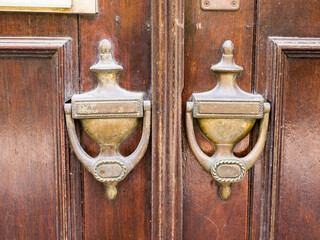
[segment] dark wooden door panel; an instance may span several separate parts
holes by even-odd
[[[151,99],[151,25],[150,0],[136,1],[121,0],[117,1],[110,1],[100,0],[99,5],[99,14],[92,16],[81,16],[79,22],[80,30],[79,35],[80,47],[80,71],[83,91],[87,91],[96,86],[96,77],[88,71],[90,67],[97,62],[99,41],[106,38],[114,44],[114,57],[124,68],[118,83],[127,90],[145,92],[145,99]],[[151,233],[151,157],[149,150],[135,168],[118,186],[118,197],[113,201],[108,200],[104,193],[105,189],[104,185],[96,181],[89,172],[84,171],[83,187],[84,239],[150,239]],[[136,149],[141,137],[141,131],[137,130],[121,147],[122,154],[128,155]],[[86,151],[93,156],[98,153],[98,148],[87,136],[83,135],[83,146]]]
[[[320,235],[320,229],[309,226],[315,226],[319,224],[320,212],[320,204],[318,200],[320,192],[320,179],[319,175],[320,163],[319,151],[320,147],[320,132],[319,121],[320,105],[319,90],[320,78],[318,73],[320,69],[320,39],[292,38],[277,38],[269,38],[269,84],[273,90],[272,99],[274,99],[274,123],[271,132],[273,139],[272,157],[270,160],[272,164],[271,174],[272,178],[270,212],[270,239],[318,239]]]
[[[242,0],[238,11],[202,11],[198,0],[147,0],[139,1],[117,0],[99,0],[99,13],[92,15],[77,15],[26,13],[0,13],[0,42],[0,169],[0,239],[233,239],[319,239],[320,204],[317,198],[320,193],[319,126],[320,40],[320,11],[318,0]],[[108,38],[114,45],[114,57],[124,68],[119,84],[130,91],[143,91],[152,102],[152,133],[150,148],[139,164],[119,185],[118,197],[112,202],[104,196],[104,186],[83,169],[70,150],[65,134],[63,103],[76,93],[95,88],[96,79],[88,70],[97,61],[99,41]],[[245,68],[237,81],[240,87],[246,91],[255,91],[265,96],[273,106],[265,154],[243,181],[232,185],[232,197],[225,202],[219,198],[216,184],[194,157],[186,140],[184,124],[185,116],[185,104],[193,92],[202,92],[213,88],[216,82],[214,74],[210,70],[210,64],[219,62],[221,54],[220,47],[227,38],[235,42],[235,62]],[[141,136],[141,127],[121,147],[121,152],[127,156],[136,149]],[[86,152],[93,157],[100,150],[78,127],[79,137]],[[245,156],[256,138],[255,132],[235,147],[236,156]],[[201,149],[210,156],[215,148],[204,138],[199,129],[195,130]]]
[[[282,103],[278,103],[283,110],[282,116],[279,119],[275,131],[279,130],[278,139],[273,139],[282,143],[275,149],[274,160],[276,163],[273,173],[278,175],[273,187],[277,189],[277,193],[273,192],[275,196],[274,203],[275,210],[274,235],[274,239],[318,239],[320,235],[320,230],[317,228],[310,228],[306,226],[318,226],[320,217],[320,203],[319,199],[320,191],[320,177],[319,173],[320,165],[320,127],[319,123],[320,113],[320,104],[319,91],[320,79],[319,75],[320,67],[320,59],[301,59],[289,57],[285,59],[285,65],[283,71],[284,78],[282,88]],[[308,57],[308,53],[304,56]]]
[[[220,62],[221,54],[221,47],[224,41],[229,39],[233,41],[235,45],[235,59],[236,63],[244,67],[244,72],[238,77],[237,82],[245,91],[250,91],[251,87],[252,73],[252,51],[254,35],[254,19],[255,1],[247,0],[241,1],[241,9],[237,11],[203,11],[200,7],[199,1],[187,0],[185,10],[185,63],[184,67],[185,71],[185,80],[182,104],[184,110],[186,101],[190,98],[192,92],[201,92],[210,90],[215,86],[216,82],[215,74],[210,70],[211,64]],[[183,225],[184,239],[246,239],[249,221],[248,214],[248,207],[250,203],[249,186],[248,176],[239,183],[233,184],[232,189],[232,196],[228,201],[224,201],[219,198],[218,191],[218,187],[212,177],[203,169],[190,150],[186,137],[183,140],[184,157],[183,186],[184,192]],[[213,147],[202,135],[197,128],[197,136],[199,145],[206,154],[212,155],[214,151]],[[249,149],[249,138],[245,138],[236,148],[236,152],[238,156],[243,156],[247,154]],[[181,132],[185,137],[185,129]]]
[[[0,210],[2,218],[0,222],[1,239],[60,239],[67,236],[68,229],[68,213],[70,206],[68,195],[69,170],[67,164],[63,117],[64,83],[71,80],[71,63],[72,59],[70,42],[71,38],[52,39],[0,38],[0,120],[0,136],[1,140],[0,149],[1,154],[0,163],[2,173],[0,177]]]
[[[286,102],[285,98],[290,98],[282,108],[272,108],[273,115],[270,120],[270,132],[264,158],[256,164],[254,171],[253,201],[252,210],[253,215],[252,222],[252,239],[266,238],[287,239],[283,237],[292,230],[284,225],[280,226],[278,222],[280,215],[276,215],[277,209],[271,204],[272,196],[276,199],[285,199],[292,198],[290,210],[286,209],[287,218],[282,218],[289,222],[295,218],[302,223],[292,231],[299,229],[300,234],[307,232],[312,240],[315,232],[306,230],[317,224],[310,219],[308,224],[303,224],[303,219],[309,215],[307,204],[305,214],[302,205],[295,197],[293,190],[299,187],[298,179],[302,178],[302,182],[312,176],[312,172],[302,171],[311,164],[316,164],[317,156],[312,154],[312,159],[302,158],[299,151],[306,152],[307,141],[314,145],[318,134],[317,129],[313,130],[313,135],[302,134],[300,138],[289,144],[289,139],[293,139],[286,134],[295,134],[300,130],[281,125],[287,124],[288,117],[296,115],[297,119],[304,117],[314,109],[314,113],[310,116],[311,120],[316,112],[315,105],[320,104],[317,98],[313,93],[313,88],[317,88],[317,80],[316,73],[318,61],[310,59],[318,54],[310,44],[305,43],[306,52],[297,47],[298,54],[292,55],[279,46],[278,53],[274,51],[272,41],[268,48],[268,38],[271,36],[307,38],[320,36],[319,23],[320,9],[315,7],[319,2],[315,0],[306,1],[298,0],[293,1],[287,0],[282,1],[269,0],[265,1],[258,1],[257,8],[257,23],[255,56],[256,72],[254,82],[257,91],[264,94],[273,105],[282,98]],[[279,192],[272,192],[273,170],[275,158],[279,158],[279,181],[285,181],[287,184],[280,184]],[[277,151],[286,151],[285,156],[283,152],[275,152],[273,145],[274,141],[272,132],[277,126],[285,132],[282,138],[277,139],[282,148]],[[286,87],[281,87],[284,91],[284,96],[280,94],[276,101],[274,84],[275,78],[279,78]],[[284,61],[287,68],[274,69],[272,62],[275,55],[278,61]],[[302,125],[306,134],[314,124],[306,119]],[[284,122],[277,125],[272,124],[278,113],[282,116]],[[288,153],[289,145],[297,147],[292,154]],[[279,209],[285,209],[285,202],[279,201]],[[288,173],[294,171],[296,178],[294,182]],[[292,164],[298,162],[305,166],[295,168]],[[298,234],[294,239],[309,239]],[[297,192],[298,196],[303,190],[307,194],[311,187]],[[283,231],[282,235],[275,234],[276,226],[279,231]],[[299,85],[297,77],[307,85]],[[276,72],[285,76],[271,76]],[[294,105],[298,95],[299,105]],[[319,209],[314,208],[314,214],[318,214]],[[294,145],[301,141],[301,148]],[[292,47],[297,44],[298,40],[291,43]],[[314,96],[310,101],[308,93],[311,89],[310,96]],[[293,69],[294,66],[298,67],[300,71]],[[297,84],[301,89],[295,88]],[[288,160],[289,155],[292,159]],[[281,165],[282,160],[284,165]]]
[[[78,68],[78,31],[77,15],[46,14],[34,13],[17,13],[1,12],[0,17],[0,22],[3,23],[0,27],[0,36],[5,37],[70,37],[72,42],[71,50],[72,54],[72,58],[71,67],[68,69],[72,72],[72,76],[74,77],[73,81],[66,82],[66,86],[65,91],[66,100],[70,99],[71,95],[75,92],[79,91]]]
[[[64,134],[63,109],[63,101],[69,99],[73,93],[79,91],[78,60],[78,24],[76,15],[25,13],[7,13],[1,12],[0,17],[1,24],[0,31],[0,35],[4,37],[35,37],[39,40],[37,48],[28,40],[23,43],[22,39],[2,40],[1,45],[6,45],[5,43],[11,42],[11,47],[2,47],[1,54],[2,61],[8,58],[12,58],[16,61],[29,52],[29,58],[24,57],[21,61],[25,61],[29,62],[30,69],[25,68],[27,75],[24,76],[14,70],[11,74],[13,78],[20,77],[13,82],[19,86],[19,82],[26,81],[33,84],[39,92],[35,91],[35,95],[25,93],[30,99],[23,99],[29,104],[29,108],[33,107],[39,110],[40,114],[42,109],[32,104],[39,104],[31,97],[38,98],[43,95],[47,100],[50,95],[53,102],[50,102],[47,108],[52,108],[48,114],[59,114],[59,124],[50,130],[51,134],[61,134],[61,139]],[[54,161],[58,164],[62,160],[61,164],[66,163],[60,167],[66,168],[64,172],[52,172],[46,182],[38,186],[46,186],[46,191],[51,194],[58,194],[56,187],[62,184],[66,185],[68,189],[68,194],[57,195],[57,200],[67,198],[64,200],[70,202],[66,205],[61,205],[56,201],[57,209],[54,210],[53,214],[60,214],[49,217],[52,219],[58,219],[59,225],[50,226],[58,231],[52,234],[60,240],[61,234],[72,239],[76,238],[79,239],[82,235],[81,192],[80,165],[76,159],[72,155],[64,160],[57,157],[50,156],[46,156],[46,160]],[[58,47],[54,44],[41,40],[44,37],[70,37],[70,44]],[[37,77],[43,80],[43,82],[49,81],[45,93],[37,87],[35,80],[31,79],[39,66],[44,66],[40,71],[41,75]],[[35,236],[31,236],[32,233],[38,234],[40,231],[35,223],[24,222],[26,224],[35,225],[33,231],[27,229],[27,225],[21,225],[18,229],[21,234],[26,233],[30,239],[40,239]],[[24,143],[24,150],[27,155],[29,150],[33,152],[33,156],[37,155],[37,146],[32,141]],[[21,120],[23,125],[23,117],[19,111],[14,109],[8,110],[7,108],[7,113],[14,117]],[[71,173],[69,177],[58,183],[53,177]],[[9,231],[9,227],[6,229],[6,222],[1,218],[1,233]],[[9,162],[13,165],[18,164],[19,160],[12,155],[10,160],[0,160]],[[69,147],[65,144],[65,148],[61,148],[61,157],[63,151],[66,151],[66,156],[69,156]],[[62,68],[68,69],[58,74],[59,79],[52,80],[57,71],[62,70]],[[55,87],[58,80],[61,82],[61,94]],[[10,231],[10,238],[4,239],[14,239],[15,235],[15,231]],[[28,221],[38,217],[35,215],[28,215]],[[36,59],[38,65],[31,65],[32,58]],[[24,203],[24,198],[19,198],[20,208]],[[27,216],[24,212],[15,212],[15,218],[20,214]],[[68,212],[59,211],[60,207],[69,209]],[[3,83],[15,80],[5,78]],[[51,149],[58,149],[58,146],[51,145]],[[40,165],[39,168],[45,171],[45,166]],[[49,66],[40,63],[43,59]],[[53,62],[50,58],[56,59],[59,63]],[[56,66],[55,73],[50,67]],[[6,215],[2,213],[3,207],[0,213],[1,217]],[[53,97],[62,97],[59,101]],[[37,183],[36,174],[34,174],[35,179],[33,181]],[[42,229],[44,235],[50,235]],[[10,107],[9,103],[0,102]],[[5,129],[5,125],[2,121],[2,128]],[[12,222],[10,228],[14,226],[15,222]],[[21,195],[24,189],[20,187]],[[49,185],[55,189],[48,189]],[[16,53],[21,56],[14,57]],[[48,73],[43,71],[50,69]],[[2,195],[6,199],[6,193]],[[38,100],[41,107],[41,100]],[[2,115],[2,110],[0,107],[0,112]],[[10,149],[15,149],[11,145]],[[55,163],[50,162],[50,166]],[[52,239],[52,237],[47,237],[47,239]],[[38,172],[40,175],[45,173]],[[46,55],[45,58],[40,55]],[[21,239],[19,236],[15,239]],[[64,51],[67,46],[68,50]],[[56,128],[61,125],[60,129]],[[66,66],[63,61],[66,61]]]
[[[61,91],[57,89],[50,89],[51,85],[44,92],[35,87],[34,92],[39,91],[39,96],[34,94],[24,95],[23,101],[29,101],[29,108],[37,108],[37,113],[48,117],[54,117],[45,112],[42,105],[32,98],[50,97],[50,105],[45,107],[57,109],[57,113],[51,113],[58,118],[60,126],[42,122],[51,132],[62,138],[64,134],[63,102],[69,100],[73,93],[77,92],[81,89],[87,91],[95,86],[96,80],[89,72],[89,67],[97,61],[97,51],[99,41],[104,38],[108,38],[114,43],[116,60],[125,68],[120,81],[121,86],[129,90],[146,92],[146,99],[150,99],[151,83],[151,24],[150,1],[135,2],[121,1],[99,1],[99,13],[95,15],[75,15],[27,13],[1,13],[0,19],[3,23],[0,28],[0,36],[40,37],[47,36],[69,36],[73,44],[67,55],[72,59],[68,63],[68,72],[60,76]],[[70,159],[49,155],[41,161],[50,162],[50,168],[53,172],[46,173],[43,164],[39,166],[40,173],[49,178],[47,182],[42,181],[49,197],[54,198],[57,193],[56,207],[52,211],[48,208],[48,216],[51,220],[46,221],[56,232],[52,236],[52,230],[41,234],[48,234],[41,239],[61,238],[60,232],[69,238],[88,239],[149,239],[151,234],[151,174],[150,151],[139,164],[123,182],[119,184],[119,196],[117,200],[112,202],[105,197],[103,185],[97,182],[85,170],[82,176],[79,161],[70,153]],[[52,80],[53,69],[58,71],[65,63],[60,63],[53,68],[55,62],[50,62],[49,58],[41,56],[31,47],[28,58],[24,56],[23,61],[28,63],[24,69],[26,76],[16,74],[13,65],[10,77],[17,77],[16,81],[21,81],[24,76],[35,85],[37,80],[32,78],[34,73],[42,72],[41,79]],[[29,142],[25,144],[28,148],[24,148],[25,153],[31,149],[35,152],[32,158],[40,157],[44,150],[40,147],[46,143],[48,151],[66,151],[68,156],[69,147],[57,145],[62,141],[40,142],[35,141],[33,148],[30,136]],[[127,155],[134,151],[141,137],[141,131],[137,130],[121,148],[122,154]],[[97,150],[96,146],[83,135],[84,148],[93,156]],[[17,147],[7,148],[7,144],[2,146],[6,151],[6,156],[11,156],[10,162],[14,166],[18,161],[11,152]],[[10,114],[18,119],[24,119],[24,115],[19,116],[19,109],[10,109],[9,103],[5,103]],[[69,208],[67,212],[60,211],[59,198],[68,200]],[[61,163],[65,169],[52,170],[52,163]],[[67,193],[61,194],[55,191],[55,187],[65,186]],[[25,238],[36,239],[38,232],[32,232]],[[59,174],[69,174],[70,178],[63,180],[58,178]],[[58,54],[51,56],[56,60],[63,60],[62,56]],[[9,55],[2,55],[3,61],[14,54],[13,50]],[[21,57],[19,52],[14,61],[18,64]],[[44,130],[41,129],[34,133],[40,136]],[[37,174],[31,175],[25,172],[26,176],[37,178]],[[4,85],[9,75],[0,80]],[[14,89],[3,88],[3,92],[10,92]],[[81,86],[79,82],[78,69],[81,73]],[[48,121],[35,115],[39,121]],[[29,164],[29,157],[22,164]],[[27,132],[20,132],[24,136],[29,136]],[[19,212],[15,214],[17,218],[23,213]],[[3,210],[10,207],[6,206],[1,209],[1,216]],[[70,73],[73,79],[66,79]],[[0,229],[7,229],[5,223]],[[2,197],[8,198],[7,191]],[[41,71],[51,69],[46,74]],[[20,205],[28,204],[20,200]],[[41,214],[40,209],[34,216]],[[78,50],[80,50],[80,59],[78,59]],[[28,54],[25,49],[22,54]],[[27,231],[24,227],[22,233]],[[60,102],[55,102],[58,97]],[[8,132],[13,131],[9,127]],[[7,114],[2,116],[8,118]],[[37,149],[36,143],[40,145]]]
[[[75,15],[27,13],[1,13],[0,19],[3,23],[0,28],[0,36],[34,37],[55,36],[69,36],[72,43],[67,55],[72,61],[67,61],[68,67],[68,75],[65,71],[58,79],[62,89],[49,89],[57,86],[46,85],[47,89],[43,91],[36,85],[36,81],[46,79],[45,83],[54,77],[55,71],[60,71],[65,62],[54,65],[58,60],[66,61],[59,52],[51,56],[54,60],[40,55],[34,47],[21,53],[16,51],[4,50],[2,56],[3,62],[8,58],[15,60],[10,64],[12,71],[1,79],[1,84],[5,84],[9,76],[16,79],[15,85],[24,77],[35,86],[32,94],[22,95],[20,100],[28,103],[28,108],[35,108],[36,113],[48,118],[56,115],[59,126],[35,114],[34,116],[45,129],[40,129],[33,133],[40,136],[50,128],[49,132],[63,138],[64,132],[63,102],[69,100],[73,93],[78,92],[80,88],[86,91],[95,86],[96,80],[89,72],[89,67],[97,61],[97,49],[99,41],[104,38],[110,39],[115,47],[115,58],[125,68],[120,81],[121,86],[129,90],[146,92],[146,99],[150,99],[151,83],[151,1],[136,2],[120,1],[100,1],[98,14],[81,16]],[[38,182],[44,187],[39,190],[47,189],[47,194],[56,202],[51,204],[57,208],[49,209],[44,214],[48,213],[48,224],[57,232],[48,231],[40,234],[48,234],[41,239],[61,238],[60,232],[69,238],[102,239],[149,239],[151,234],[151,174],[150,151],[139,164],[123,182],[119,184],[119,198],[113,202],[109,201],[104,195],[103,185],[97,182],[86,171],[82,176],[78,161],[71,153],[70,159],[48,154],[42,161],[47,162],[51,172],[45,173],[46,164],[39,164],[39,178],[47,176],[49,180]],[[19,133],[23,136],[29,136],[24,146],[24,155],[31,149],[34,154],[24,160],[21,166],[23,171],[23,166],[30,162],[30,158],[40,158],[44,150],[40,146],[48,145],[46,150],[53,152],[59,151],[68,153],[69,147],[59,145],[62,140],[49,139],[48,141],[35,141],[33,148],[31,138],[27,130]],[[135,150],[141,136],[141,131],[137,130],[121,148],[123,154],[128,155]],[[25,115],[19,115],[19,109],[10,109],[9,102],[4,102],[7,111],[2,118],[9,119],[8,114],[22,121]],[[18,147],[2,145],[6,152],[6,157],[11,156],[9,168],[18,163],[12,152]],[[96,146],[83,135],[84,148],[93,156],[97,150]],[[50,98],[39,103],[51,103],[45,108],[53,110],[48,115],[42,105],[36,105],[42,96]],[[60,211],[60,198],[69,201],[68,212]],[[17,95],[22,91],[13,92],[14,88],[2,88],[4,93],[9,92]],[[51,170],[54,163],[60,164],[66,169]],[[27,238],[32,239],[38,238],[38,232],[30,232]],[[33,176],[35,183],[38,175],[25,173],[31,182]],[[56,192],[56,188],[65,186],[65,193]],[[62,179],[57,177],[64,174],[69,174],[70,170],[70,178]],[[11,214],[2,214],[2,210],[10,211],[9,206],[5,205],[1,210],[2,216]],[[2,224],[0,230],[4,228],[8,230],[13,227]],[[80,70],[82,83],[78,83],[78,70]],[[20,206],[29,206],[27,202],[20,200]],[[80,44],[81,58],[78,59],[78,43]],[[20,211],[14,217],[26,216]],[[7,199],[10,195],[6,191],[2,196]],[[40,210],[34,213],[34,217],[41,214]],[[8,127],[8,134],[14,130]],[[21,232],[26,233],[26,228],[22,228]],[[26,75],[21,74],[20,70],[25,71]],[[33,78],[34,73],[40,79]],[[61,203],[63,207],[67,207],[65,203]],[[30,225],[38,225],[36,221]],[[21,194],[24,188],[20,186]],[[50,50],[52,46],[45,46]],[[9,204],[6,200],[2,204]],[[25,123],[28,127],[31,123]],[[10,170],[6,176],[11,174]],[[16,221],[12,220],[14,226]],[[39,92],[40,96],[34,93]],[[20,71],[15,72],[15,68]]]

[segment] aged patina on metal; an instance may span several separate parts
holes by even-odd
[[[191,148],[196,158],[204,168],[220,184],[220,195],[222,199],[229,199],[231,192],[230,184],[240,181],[244,176],[247,170],[253,166],[260,156],[264,149],[269,121],[270,104],[264,101],[263,96],[256,94],[246,93],[239,88],[236,82],[236,78],[239,73],[243,71],[243,68],[235,64],[233,55],[234,47],[233,43],[229,40],[224,43],[222,48],[223,52],[221,61],[217,64],[212,66],[211,70],[217,74],[217,84],[215,88],[207,92],[192,94],[192,102],[187,102],[186,123],[188,140]],[[234,145],[246,136],[250,132],[257,119],[262,119],[260,123],[260,134],[255,146],[249,154],[243,158],[238,158],[234,156],[233,151]],[[204,135],[215,145],[215,151],[214,155],[210,157],[203,153],[196,141],[193,124],[193,117],[197,120],[199,126]]]
[[[143,101],[143,93],[137,92],[130,92],[120,87],[117,82],[118,74],[124,69],[114,61],[112,54],[112,44],[107,40],[100,41],[100,53],[99,62],[89,69],[97,76],[98,82],[98,86],[93,90],[85,93],[74,95],[70,104],[65,104],[65,111],[67,127],[71,145],[77,157],[91,174],[99,181],[104,183],[106,187],[106,193],[109,199],[113,200],[117,195],[117,183],[124,179],[129,172],[134,168],[146,152],[149,140],[150,128],[151,105],[150,101]],[[79,119],[83,128],[87,133],[100,147],[100,154],[95,158],[90,157],[82,148],[78,140],[75,129],[74,119]],[[124,157],[117,151],[120,145],[134,130],[143,116],[143,130],[141,140],[136,150],[129,157]]]
[[[230,11],[239,10],[240,6],[240,0],[201,0],[201,8],[204,10],[216,10],[214,11],[222,10],[226,10]]]

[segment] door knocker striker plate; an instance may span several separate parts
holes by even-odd
[[[240,8],[240,0],[201,0],[201,8],[204,10],[234,10],[232,11],[237,10]]]

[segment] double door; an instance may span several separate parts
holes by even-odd
[[[51,13],[29,13],[1,12],[0,17],[0,153],[0,239],[251,239],[319,239],[320,231],[317,227],[320,216],[320,178],[318,173],[320,169],[319,85],[320,81],[320,9],[316,0],[303,1],[299,0],[247,0],[235,1],[238,9],[226,10],[211,10],[206,6],[220,1],[168,0],[117,1],[111,0],[100,0],[98,13],[94,15]],[[117,186],[117,196],[111,201],[105,194],[105,189],[79,161],[70,145],[65,118],[64,106],[70,102],[73,95],[95,89],[98,78],[88,70],[98,61],[98,45],[102,39],[107,39],[113,44],[114,58],[124,69],[119,78],[119,85],[127,91],[144,93],[144,99],[151,102],[150,136],[148,148],[139,163]],[[186,122],[187,104],[193,94],[209,91],[215,87],[217,78],[209,68],[221,60],[221,46],[227,40],[231,40],[235,47],[234,54],[235,64],[244,67],[236,82],[243,91],[260,94],[271,107],[265,150],[254,166],[240,182],[232,184],[230,197],[227,201],[219,195],[219,185],[199,162],[188,141]],[[245,157],[255,145],[259,136],[259,120],[250,133],[234,147],[236,158]],[[76,121],[75,129],[83,150],[94,159],[99,153],[99,147]],[[137,149],[144,129],[141,123],[120,146],[119,152],[127,157]],[[215,147],[202,133],[195,120],[194,131],[200,150],[209,157],[215,153]]]

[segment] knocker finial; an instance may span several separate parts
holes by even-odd
[[[224,42],[222,46],[223,54],[228,55],[233,55],[234,49],[234,45],[232,41],[228,40]]]
[[[234,47],[233,43],[227,39],[222,46],[222,57],[220,62],[212,66],[211,70],[216,73],[218,79],[216,87],[208,92],[191,94],[193,102],[188,102],[186,115],[187,134],[190,146],[196,158],[205,169],[220,184],[220,197],[225,200],[229,198],[231,194],[231,184],[240,181],[245,175],[246,171],[252,167],[261,154],[264,148],[267,132],[270,108],[269,103],[265,103],[262,95],[247,93],[240,89],[235,80],[238,73],[242,72],[243,68],[235,64],[233,55]],[[254,148],[245,158],[237,158],[233,153],[233,149],[234,145],[246,136],[251,130],[257,119],[262,119],[260,122],[260,135]],[[215,146],[215,151],[214,155],[210,157],[204,154],[198,145],[195,137],[192,118],[196,119],[202,132]]]
[[[106,188],[106,195],[110,200],[114,200],[117,195],[117,183],[123,180],[127,175],[138,163],[143,156],[147,149],[150,132],[150,118],[151,112],[150,101],[143,101],[143,92],[130,92],[120,87],[116,81],[118,73],[124,69],[113,59],[112,52],[112,43],[104,38],[99,45],[99,61],[89,69],[96,74],[98,81],[98,85],[94,90],[73,96],[70,104],[65,104],[65,110],[67,126],[71,145],[76,155],[89,172],[94,176],[96,180],[102,182]],[[74,119],[79,119],[83,129],[100,147],[100,153],[95,159],[85,153],[78,140],[75,128]],[[139,123],[139,118],[143,118],[143,131],[140,143],[135,151],[130,155],[126,157],[121,155],[118,150],[121,144],[136,128]]]

